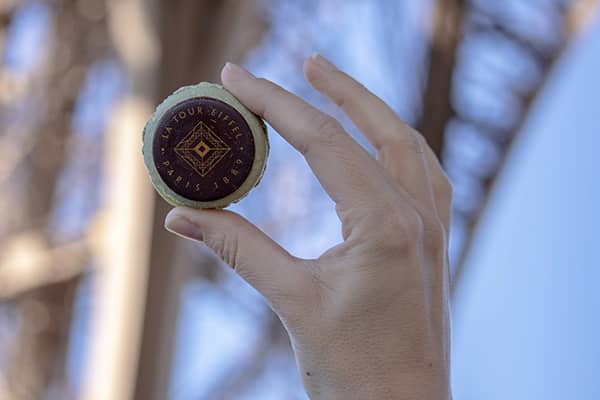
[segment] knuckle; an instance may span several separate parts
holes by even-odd
[[[420,154],[421,154],[425,153],[425,149],[429,146],[424,136],[419,132],[413,129],[410,129],[410,133],[414,142],[415,151]]]
[[[257,112],[262,118],[270,119],[270,110],[267,99],[274,98],[277,94],[278,87],[275,84],[264,78],[256,78],[260,84],[260,85],[264,87],[262,95],[258,98],[260,99],[259,106]]]
[[[229,236],[218,233],[220,234],[211,234],[206,236],[204,242],[216,253],[218,257],[231,267],[236,270],[240,267],[239,256],[239,241],[235,235]]]
[[[435,213],[429,214],[423,218],[423,232],[427,234],[431,238],[438,239],[442,239],[445,234],[445,229],[443,225]]]
[[[364,96],[369,93],[364,86],[346,74],[340,71],[336,71],[334,75],[335,79],[333,81],[337,88],[334,92],[332,98],[336,105],[344,109],[352,104],[356,105],[360,102],[359,98]]]
[[[402,212],[397,219],[399,223],[401,229],[405,234],[403,235],[411,241],[415,241],[420,237],[423,230],[424,221],[422,216],[416,209],[408,208]]]
[[[333,93],[332,95],[332,99],[336,105],[343,109],[348,106],[348,102],[346,98],[346,94],[344,93]]]
[[[423,239],[424,244],[429,251],[433,254],[438,255],[445,251],[446,247],[445,243],[446,241],[446,232],[442,222],[438,218],[433,216],[428,217],[423,219],[423,229],[422,233]]]
[[[340,134],[344,132],[343,128],[335,118],[321,112],[314,121],[313,127],[310,132],[307,132],[312,140],[308,140],[298,148],[301,154],[305,156],[313,149],[316,147],[333,147],[338,141]]]
[[[391,212],[373,214],[371,220],[371,229],[377,231],[377,247],[387,254],[391,253],[401,257],[412,255],[421,247],[430,255],[437,259],[441,257],[447,249],[447,233],[443,224],[435,214],[424,212],[414,207],[403,205],[396,205]]]
[[[382,247],[405,254],[414,250],[423,229],[423,221],[421,216],[414,208],[401,205],[397,205],[391,208],[381,207],[381,210],[391,210],[391,212],[380,212],[373,217],[374,228],[379,232],[379,243]]]
[[[446,248],[445,244],[446,236],[445,228],[437,216],[427,213],[425,214],[414,208],[411,212],[405,212],[397,218],[399,224],[395,234],[389,233],[388,236],[395,239],[397,248],[405,251],[423,245],[429,254],[438,255],[442,253]]]
[[[423,135],[414,129],[408,126],[405,126],[400,133],[394,136],[390,143],[394,149],[402,149],[402,150],[420,154],[424,153],[428,145]]]
[[[330,116],[323,113],[316,122],[316,129],[317,139],[319,143],[327,145],[334,143],[336,139],[343,130],[340,124],[337,120]]]

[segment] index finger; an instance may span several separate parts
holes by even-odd
[[[255,77],[239,66],[227,62],[221,74],[223,85],[252,111],[268,121],[279,134],[294,147],[303,154],[309,165],[331,198],[338,204],[349,205],[366,204],[372,199],[373,193],[381,192],[383,175],[375,161],[363,148],[348,135],[336,120],[311,106],[298,97],[288,92],[272,82]]]

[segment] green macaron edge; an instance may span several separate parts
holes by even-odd
[[[183,206],[193,208],[224,208],[243,199],[252,189],[259,184],[264,173],[270,148],[268,138],[266,126],[263,120],[252,112],[240,102],[237,98],[221,85],[207,82],[202,82],[194,85],[181,87],[159,104],[143,129],[142,142],[142,154],[153,186],[162,198],[172,206]],[[212,201],[195,201],[182,196],[171,189],[160,176],[154,162],[152,149],[154,138],[157,133],[158,124],[166,112],[178,104],[189,99],[197,97],[210,97],[223,101],[237,110],[247,122],[253,136],[255,148],[254,160],[246,180],[232,193],[220,199]]]

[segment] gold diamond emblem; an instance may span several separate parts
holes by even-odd
[[[211,128],[201,121],[175,146],[175,153],[187,163],[195,172],[204,177],[220,162],[231,149],[226,143],[217,136]]]
[[[193,149],[201,158],[205,156],[210,150],[209,146],[208,146],[203,140],[199,142],[197,146]]]

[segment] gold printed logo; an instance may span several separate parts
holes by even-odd
[[[224,142],[203,122],[199,122],[175,147],[175,153],[180,157],[196,172],[203,177],[207,175],[225,156],[231,149],[228,145]]]

